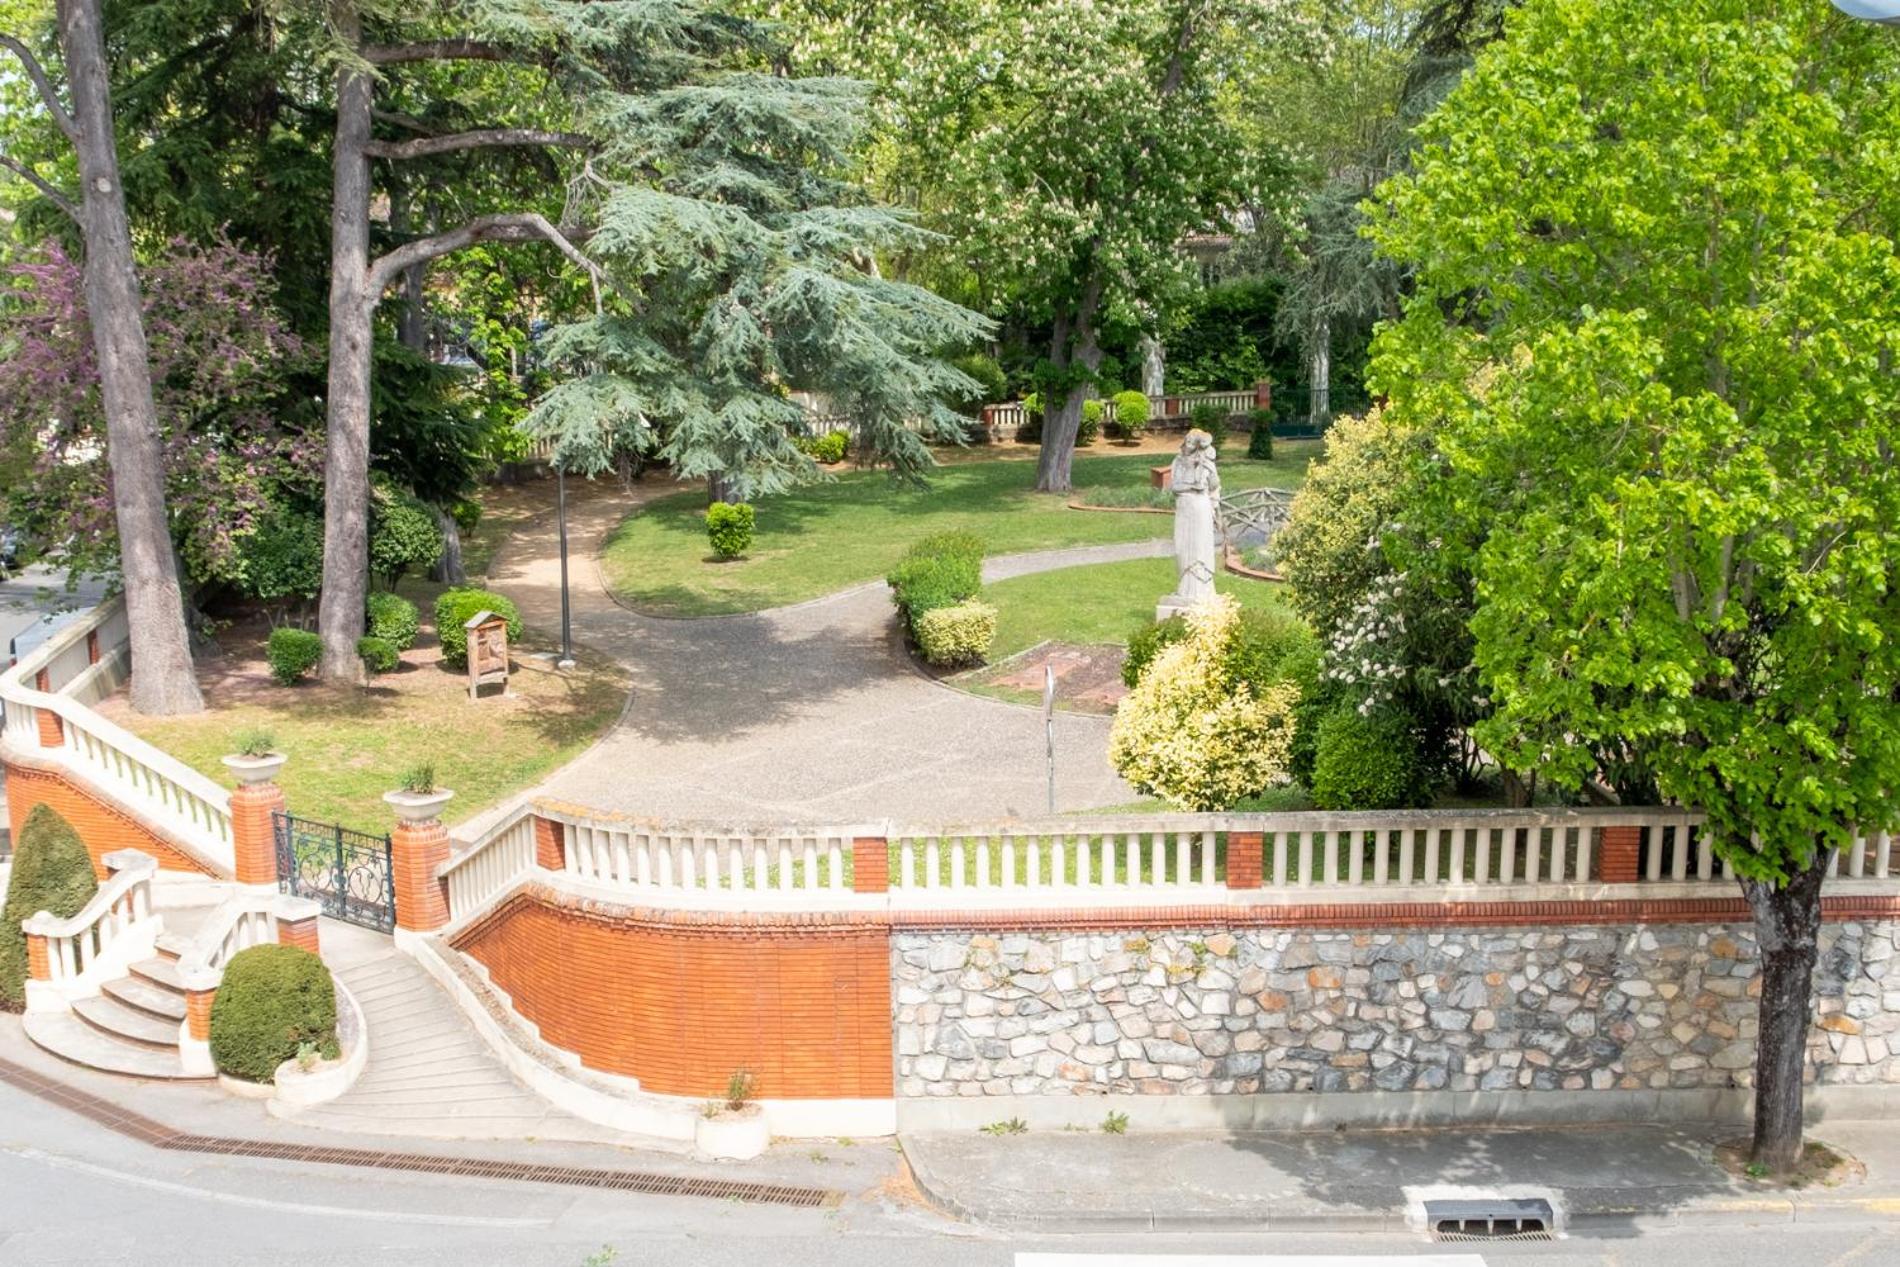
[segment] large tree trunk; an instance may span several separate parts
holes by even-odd
[[[1093,385],[1087,378],[1071,387],[1058,410],[1046,410],[1038,463],[1037,492],[1068,492],[1072,486],[1072,464],[1084,404]],[[1092,375],[1099,368],[1102,358],[1094,322],[1101,291],[1100,284],[1092,282],[1085,292],[1071,321],[1058,318],[1051,339],[1051,361],[1059,372],[1080,365]]]
[[[1324,429],[1331,419],[1330,394],[1330,325],[1323,319],[1316,323],[1311,352],[1311,397],[1308,422],[1316,429]]]
[[[1804,1061],[1809,1030],[1813,972],[1817,961],[1821,908],[1820,895],[1830,850],[1818,849],[1814,862],[1780,886],[1747,879],[1741,885],[1752,910],[1760,957],[1761,985],[1757,1047],[1755,1114],[1752,1159],[1776,1175],[1789,1173],[1799,1160],[1802,1142]]]
[[[370,136],[373,83],[367,74],[347,66],[338,70],[337,119],[333,158],[332,269],[330,307],[323,581],[318,624],[324,650],[319,673],[326,682],[361,683],[365,673],[355,645],[363,631],[368,582],[368,463],[372,322],[375,300],[369,281],[369,169],[366,149]],[[352,47],[360,40],[360,17],[348,3],[335,5],[332,21],[339,37]]]
[[[85,249],[84,286],[107,426],[107,453],[126,600],[132,664],[130,696],[133,709],[146,715],[197,712],[204,708],[194,675],[180,581],[165,502],[165,476],[140,299],[120,178],[98,0],[60,0],[57,7],[61,44],[68,71],[82,199],[81,220]]]
[[[458,524],[453,515],[439,507],[431,506],[430,511],[442,536],[443,549],[429,576],[433,581],[454,585],[464,584],[467,578],[463,560],[463,551]]]

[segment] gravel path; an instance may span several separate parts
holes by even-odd
[[[570,487],[570,576],[575,641],[618,658],[635,677],[628,713],[602,742],[548,779],[538,792],[589,806],[667,819],[717,820],[731,825],[897,821],[965,822],[1041,814],[1046,800],[1043,723],[1038,710],[977,698],[926,679],[903,650],[884,585],[871,584],[769,612],[691,620],[644,617],[615,604],[604,587],[596,561],[600,543],[633,504],[673,491],[672,484],[638,485],[630,498],[612,482]],[[1067,812],[1128,802],[1136,796],[1106,764],[1107,717],[1057,715],[1057,809]],[[510,540],[491,568],[490,581],[517,601],[528,623],[549,631],[559,629],[559,574],[555,523],[544,514]],[[1169,553],[1166,540],[1012,556],[989,561],[985,579]]]

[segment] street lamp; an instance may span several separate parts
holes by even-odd
[[[1857,19],[1891,25],[1900,25],[1900,0],[1831,0],[1835,7],[1849,16]]]
[[[561,649],[556,668],[569,671],[576,666],[572,648],[569,585],[567,514],[564,465],[557,450],[553,460],[557,477],[557,512],[559,540],[561,608]]]

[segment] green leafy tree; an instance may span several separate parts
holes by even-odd
[[[1821,0],[1530,0],[1426,126],[1414,173],[1386,186],[1372,228],[1381,248],[1417,270],[1418,290],[1402,323],[1382,334],[1375,369],[1396,410],[1438,427],[1452,473],[1446,492],[1475,549],[1475,660],[1494,710],[1478,734],[1503,760],[1575,783],[1594,774],[1602,741],[1636,745],[1665,796],[1707,810],[1713,847],[1737,875],[1754,917],[1763,979],[1756,1069],[1755,1160],[1784,1173],[1800,1154],[1802,1073],[1824,877],[1830,856],[1894,822],[1892,790],[1900,784],[1900,535],[1900,378],[1900,165],[1899,46],[1887,31],[1848,23]]]

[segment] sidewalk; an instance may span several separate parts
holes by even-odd
[[[1830,1189],[1778,1191],[1733,1178],[1709,1161],[1712,1146],[1744,1132],[1738,1127],[1611,1126],[1471,1131],[1378,1131],[1293,1134],[1039,1132],[999,1136],[971,1133],[905,1135],[901,1141],[919,1189],[944,1211],[981,1224],[1043,1233],[1331,1231],[1359,1232],[1420,1230],[1419,1202],[1482,1195],[1546,1197],[1557,1211],[1559,1228],[1601,1235],[1707,1222],[1882,1221],[1900,1218],[1900,1136],[1891,1123],[1831,1122],[1810,1133],[1865,1163],[1868,1177]]]

